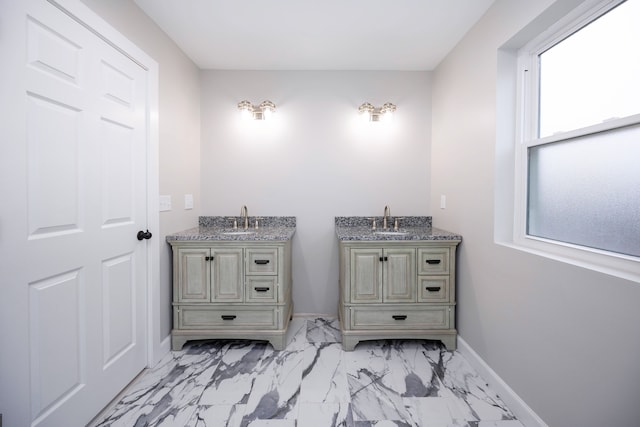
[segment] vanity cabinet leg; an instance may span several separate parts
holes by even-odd
[[[441,341],[445,346],[448,351],[455,351],[457,348],[457,342],[456,335],[453,335],[453,336],[441,338]]]
[[[188,340],[186,337],[176,336],[172,335],[171,340],[171,347],[172,351],[181,351],[184,345]]]
[[[342,340],[342,346],[344,351],[353,351],[360,340],[356,338],[352,337],[346,337],[343,333]]]

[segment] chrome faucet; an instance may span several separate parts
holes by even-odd
[[[248,211],[246,205],[244,206],[242,206],[240,215],[242,220],[243,220],[243,227],[246,231],[249,227],[248,218]]]
[[[385,229],[385,231],[388,227],[388,221],[390,217],[390,209],[387,204],[387,206],[384,207],[383,220],[383,229]]]

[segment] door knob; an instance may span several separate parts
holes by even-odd
[[[141,240],[145,239],[149,239],[152,237],[152,233],[148,231],[148,228],[145,232],[141,230],[137,233],[137,239],[141,241]]]

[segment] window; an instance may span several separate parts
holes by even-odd
[[[516,239],[541,242],[545,245],[558,245],[581,251],[587,251],[636,259],[640,256],[640,24],[640,0],[599,2],[595,7],[548,33],[521,49],[519,55],[522,101],[519,127],[520,145],[516,152],[518,158],[519,186],[516,191],[520,196],[516,206]]]

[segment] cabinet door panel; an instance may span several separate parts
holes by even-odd
[[[416,302],[416,269],[415,264],[416,252],[416,248],[395,248],[393,249],[385,249],[383,253],[384,259],[384,277],[383,298],[385,302]]]
[[[206,248],[178,248],[178,262],[177,262],[179,286],[178,287],[178,301],[183,302],[210,302],[210,285],[209,287],[210,275],[209,263],[207,260],[211,251]]]
[[[242,302],[244,294],[243,277],[243,248],[224,249],[213,249],[213,255],[212,274],[213,278],[212,282],[213,294],[212,302]]]
[[[351,275],[350,280],[352,297],[351,302],[356,303],[360,302],[367,303],[382,302],[382,249],[370,249],[351,249]]]

